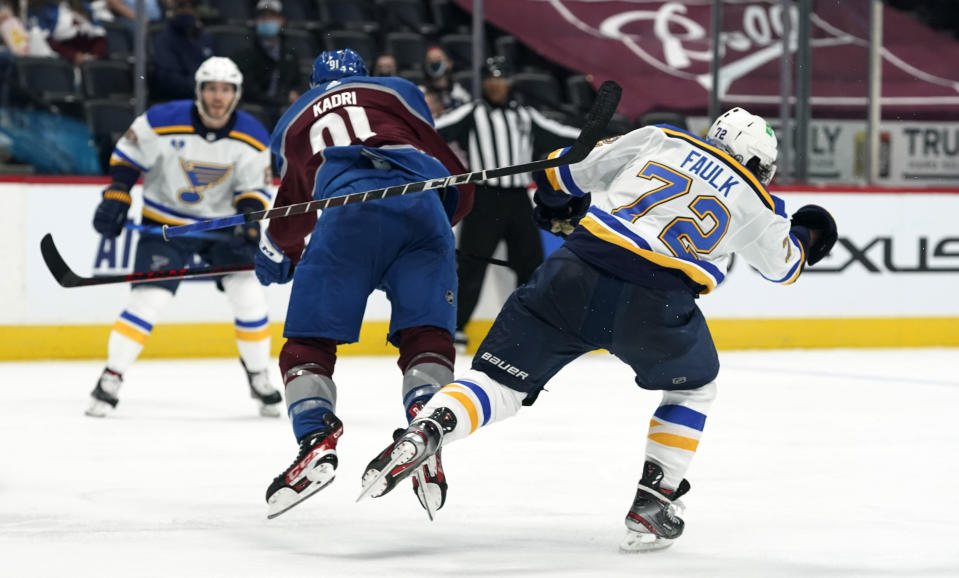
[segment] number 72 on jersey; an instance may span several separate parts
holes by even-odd
[[[703,255],[711,253],[726,234],[730,219],[730,213],[726,207],[718,198],[708,195],[697,195],[687,206],[688,214],[679,213],[659,232],[658,237],[676,257],[697,260]],[[692,178],[661,163],[649,161],[636,176],[663,184],[641,195],[635,201],[612,210],[611,213],[629,221],[634,222],[658,206],[668,201],[682,197],[690,193]]]

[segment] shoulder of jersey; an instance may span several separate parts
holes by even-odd
[[[188,133],[194,132],[191,116],[192,100],[180,100],[156,105],[148,109],[145,114],[148,122],[153,131],[159,134]]]
[[[726,152],[718,148],[704,139],[681,129],[668,125],[655,125],[668,137],[683,141],[688,144],[710,153],[722,161],[741,178],[744,183],[755,192],[762,202],[771,210],[778,213],[782,212],[779,207],[776,199],[772,197],[761,182],[747,169]]]
[[[418,89],[415,84],[405,79],[398,77],[351,77],[348,84],[358,83],[363,84],[373,84],[396,90]]]
[[[404,100],[411,102],[411,99],[424,99],[423,92],[412,82],[399,77],[354,77],[342,85],[345,86],[361,85],[356,88],[362,88],[362,85],[381,87],[398,95]],[[337,87],[332,87],[327,90],[335,90]]]
[[[270,137],[265,127],[258,120],[248,113],[238,110],[237,113],[237,120],[232,131],[229,133],[229,137],[246,143],[259,151],[265,150],[269,147]]]
[[[706,145],[712,147],[712,146],[702,138],[688,131],[669,124],[656,124],[645,128],[656,129],[666,136],[668,136],[681,139],[696,145]]]

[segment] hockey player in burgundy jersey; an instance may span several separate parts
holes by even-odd
[[[260,253],[256,256],[256,273],[262,284],[293,282],[279,363],[285,384],[288,413],[301,450],[292,465],[275,479],[267,490],[268,518],[279,515],[332,482],[337,464],[336,443],[344,428],[335,414],[337,391],[333,378],[338,343],[357,342],[368,296],[376,289],[384,290],[392,306],[388,340],[398,347],[405,415],[409,421],[435,392],[452,379],[456,295],[455,248],[451,228],[472,206],[472,186],[461,186],[330,208],[317,217],[314,213],[272,221],[262,237]],[[364,62],[353,50],[324,51],[314,62],[310,89],[280,118],[270,143],[282,179],[275,203],[285,205],[466,172],[464,167],[433,128],[433,121],[421,90],[408,81],[393,77],[369,78]],[[414,491],[428,512],[441,507],[447,487],[437,454],[423,468],[414,483]]]
[[[778,146],[774,133],[764,120],[737,107],[716,119],[706,141],[668,125],[647,127],[601,142],[583,162],[533,174],[538,186],[534,216],[542,227],[568,237],[526,284],[511,295],[473,359],[472,369],[436,393],[404,432],[400,433],[364,475],[364,495],[382,496],[447,444],[517,413],[522,405],[531,405],[551,378],[568,363],[586,352],[604,348],[629,365],[640,388],[663,391],[662,400],[649,422],[645,461],[635,497],[626,517],[627,534],[620,547],[627,552],[665,548],[683,533],[680,498],[691,488],[684,476],[696,451],[716,389],[719,361],[710,332],[694,299],[722,283],[731,254],[738,254],[770,281],[788,285],[828,253],[838,237],[835,222],[825,209],[809,204],[787,217],[783,203],[765,190],[775,171]],[[576,425],[570,432],[578,436],[586,426]]]

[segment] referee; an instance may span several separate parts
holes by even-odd
[[[482,73],[482,98],[449,111],[436,120],[436,129],[447,142],[456,143],[467,156],[465,160],[471,172],[530,162],[534,159],[534,153],[545,153],[568,144],[577,137],[579,130],[553,121],[534,110],[510,99],[509,71],[503,56],[486,59]],[[486,259],[491,258],[500,240],[506,240],[508,266],[516,273],[518,285],[525,284],[543,260],[542,242],[532,216],[532,206],[525,187],[532,181],[527,173],[492,179],[476,186],[473,209],[463,220],[461,225],[458,264],[457,344],[465,345],[464,327],[470,319],[478,301],[487,265]]]

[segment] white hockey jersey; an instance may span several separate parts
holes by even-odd
[[[111,158],[111,164],[127,165],[143,173],[143,217],[165,224],[180,225],[236,213],[235,205],[242,199],[251,197],[260,201],[264,208],[270,205],[272,178],[270,167],[269,136],[262,124],[247,113],[238,110],[235,123],[219,131],[208,131],[194,119],[193,101],[183,100],[154,106],[136,118],[130,128],[118,142]]]
[[[625,279],[644,284],[653,269],[664,268],[682,273],[702,293],[708,293],[723,281],[731,254],[737,253],[772,282],[788,284],[797,280],[805,261],[803,248],[791,231],[782,201],[773,195],[746,169],[725,152],[688,133],[668,126],[648,126],[598,143],[587,158],[579,163],[545,171],[552,188],[578,197],[590,191],[593,204],[565,245],[586,260]],[[563,154],[564,148],[549,156]]]

